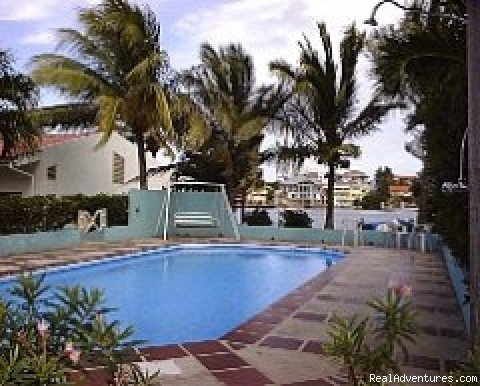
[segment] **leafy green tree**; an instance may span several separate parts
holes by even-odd
[[[243,222],[250,226],[270,226],[272,225],[272,221],[268,213],[265,209],[255,208],[254,212],[246,213],[243,217]]]
[[[277,112],[283,104],[284,100],[280,89],[273,86],[256,86],[253,58],[239,45],[230,44],[216,50],[208,44],[202,44],[200,51],[200,65],[185,75],[185,83],[188,88],[194,110],[203,113],[195,119],[190,121],[191,132],[198,133],[205,139],[199,147],[186,151],[186,160],[180,172],[201,180],[220,182],[226,185],[229,198],[231,202],[239,195],[243,203],[248,190],[259,178],[259,166],[265,159],[259,148],[264,136],[264,129],[272,123]]]
[[[168,66],[168,58],[160,43],[161,28],[153,12],[148,8],[134,5],[126,0],[103,0],[98,6],[91,8],[81,8],[78,12],[78,21],[82,30],[66,28],[58,30],[59,46],[66,54],[49,53],[36,56],[33,60],[34,67],[32,75],[37,84],[44,86],[53,86],[67,96],[72,98],[76,102],[48,112],[44,110],[39,114],[42,121],[48,121],[48,115],[63,114],[67,120],[81,115],[73,112],[96,111],[95,122],[104,135],[101,143],[105,143],[114,130],[130,133],[137,144],[138,154],[140,185],[141,189],[147,189],[146,152],[146,142],[153,138],[159,145],[167,147],[172,136],[172,124],[169,94],[163,76]],[[59,122],[58,118],[53,117],[52,122]]]
[[[353,145],[352,141],[378,128],[378,124],[391,108],[398,107],[398,103],[383,103],[378,95],[374,96],[358,114],[356,72],[359,56],[365,44],[365,35],[359,32],[354,25],[349,26],[340,45],[340,69],[334,58],[332,43],[324,23],[319,23],[318,27],[322,45],[322,54],[316,50],[308,38],[299,43],[300,49],[300,66],[296,68],[281,60],[270,63],[271,68],[285,84],[291,97],[285,107],[283,124],[280,131],[285,135],[287,144],[280,148],[280,158],[293,158],[300,161],[310,157],[316,159],[318,163],[325,164],[328,168],[327,206],[325,228],[334,228],[334,189],[336,168],[349,163],[347,158],[356,157],[360,154],[359,146]]]
[[[461,19],[465,17],[465,2],[461,0],[435,1],[426,2],[425,10],[431,12],[433,16],[406,13],[403,19],[398,25],[380,29],[376,32],[370,45],[374,67],[374,73],[378,80],[379,91],[386,97],[398,100],[400,98],[412,107],[407,120],[407,130],[420,130],[421,157],[424,163],[421,180],[416,190],[417,203],[422,214],[422,221],[434,224],[435,230],[441,234],[461,262],[467,264],[468,248],[468,192],[442,193],[442,183],[447,182],[456,182],[459,177],[459,158],[461,141],[467,126],[467,82],[466,59],[466,22]],[[458,20],[439,17],[439,12],[458,16]]]
[[[285,227],[302,228],[312,228],[313,220],[309,216],[307,212],[300,210],[285,210],[281,215],[280,224]]]
[[[377,192],[381,198],[383,198],[385,203],[390,197],[390,187],[393,183],[394,176],[392,171],[390,167],[386,166],[387,167],[380,167],[376,170],[375,175],[375,183]]]
[[[0,155],[0,160],[10,160],[16,158],[16,147],[21,145],[23,150],[34,150],[37,131],[31,121],[29,114],[30,110],[35,107],[37,100],[37,92],[33,81],[27,76],[17,72],[13,68],[13,59],[7,52],[0,49],[0,138],[3,143]]]

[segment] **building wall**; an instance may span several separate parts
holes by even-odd
[[[132,186],[113,183],[113,154],[117,153],[124,158],[125,172],[125,182],[138,175],[137,146],[114,132],[108,142],[103,146],[96,148],[102,134],[93,134],[82,138],[74,139],[58,145],[45,148],[37,154],[38,161],[21,168],[34,174],[34,192],[30,189],[31,181],[29,177],[16,172],[0,170],[0,191],[8,192],[21,190],[23,195],[71,195],[80,193],[90,195],[101,193],[113,194],[126,193]],[[48,180],[47,175],[47,169],[51,166],[57,167],[55,180]],[[147,168],[160,165],[149,153],[147,159]]]

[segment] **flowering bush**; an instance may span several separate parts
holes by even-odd
[[[331,339],[326,346],[326,353],[340,361],[348,371],[349,385],[376,385],[377,383],[369,383],[369,374],[385,374],[389,371],[398,372],[400,355],[408,356],[406,342],[413,342],[416,332],[415,316],[410,298],[412,290],[409,286],[390,283],[388,291],[385,299],[376,299],[367,303],[375,313],[374,318],[368,317],[361,319],[357,316],[348,319],[336,318],[334,327],[330,334]]]
[[[136,345],[142,342],[131,340],[134,329],[130,326],[121,329],[119,321],[107,322],[107,316],[113,310],[105,307],[105,300],[103,292],[97,289],[88,290],[77,286],[60,288],[48,297],[49,289],[43,276],[36,277],[30,274],[21,276],[7,295],[8,300],[0,300],[0,386],[13,385],[37,386],[50,385],[73,385],[69,380],[69,374],[73,370],[82,370],[89,367],[104,366],[109,375],[109,384],[121,386],[134,385],[150,385],[159,374],[144,375],[137,366],[120,365],[124,356]]]

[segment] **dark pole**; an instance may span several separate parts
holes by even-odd
[[[471,310],[470,327],[473,347],[480,347],[480,332],[479,324],[480,320],[479,287],[480,265],[480,223],[479,219],[480,211],[480,0],[467,0],[468,23],[467,28],[467,40],[468,74],[469,83],[468,88],[468,122],[469,132],[468,136],[469,158],[469,179],[468,183],[469,189],[469,204],[470,210],[469,214],[470,254],[470,290]]]

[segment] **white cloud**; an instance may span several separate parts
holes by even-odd
[[[71,13],[74,8],[81,6],[98,4],[101,0],[0,0],[0,20],[7,21],[17,21],[42,20],[59,15],[64,16],[63,12]]]
[[[14,1],[3,1],[0,5],[0,20],[11,21],[39,20],[47,18],[53,14],[58,6],[65,2],[60,0],[16,0]]]
[[[316,29],[316,21],[325,21],[334,41],[334,45],[340,41],[342,30],[355,19],[361,28],[364,19],[369,17],[372,8],[377,0],[237,0],[233,2],[223,3],[211,8],[189,13],[177,23],[173,32],[185,39],[190,49],[178,50],[172,56],[172,60],[179,65],[193,65],[191,52],[198,52],[198,47],[201,42],[207,41],[215,45],[233,42],[241,42],[250,53],[254,56],[259,77],[265,79],[268,75],[268,64],[270,60],[277,58],[284,58],[292,63],[296,58],[298,50],[297,43],[304,33],[310,37],[318,36]],[[400,13],[394,9],[389,8],[378,15],[381,23],[394,21]]]
[[[42,45],[51,44],[55,42],[55,33],[52,31],[45,31],[43,32],[30,34],[24,37],[21,41],[22,44],[38,44]]]

